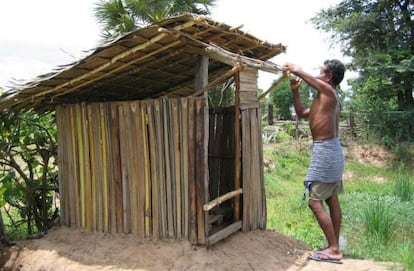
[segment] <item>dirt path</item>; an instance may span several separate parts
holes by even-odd
[[[161,270],[196,270],[200,271],[217,270],[245,270],[300,271],[333,270],[374,271],[392,270],[383,265],[369,261],[345,260],[343,265],[312,262],[306,260],[306,253],[309,249],[304,243],[291,239],[272,231],[257,231],[246,233],[238,233],[221,242],[207,249],[203,247],[193,247],[186,241],[179,241],[169,242],[165,241],[151,242],[147,241],[139,242],[133,235],[105,235],[62,227],[53,230],[41,239],[23,241],[8,249],[1,249],[0,270],[39,271],[72,271],[113,270],[117,271],[126,270],[138,270],[142,271]]]

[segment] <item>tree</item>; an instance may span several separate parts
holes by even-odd
[[[2,196],[1,207],[5,204],[12,207],[17,208],[22,219],[20,222],[15,222],[16,226],[22,222],[27,224],[28,235],[33,233],[35,228],[37,232],[42,232],[47,230],[50,222],[57,214],[57,209],[53,210],[52,199],[53,193],[58,192],[57,171],[56,161],[57,157],[56,129],[53,115],[49,114],[39,115],[32,112],[27,112],[23,113],[10,113],[6,115],[1,115],[0,120],[0,164],[1,168],[0,175],[0,196]]]
[[[292,113],[291,109],[293,106],[293,97],[291,92],[289,80],[284,80],[273,89],[270,95],[270,99],[272,104],[276,107],[280,118],[287,120],[291,119]],[[301,99],[305,105],[309,106],[310,102],[310,95],[309,90],[306,90],[306,84],[302,84],[300,92]]]
[[[371,105],[381,105],[381,109],[385,108],[393,110],[414,110],[413,90],[414,86],[414,4],[411,0],[344,0],[336,6],[319,12],[312,20],[316,28],[323,30],[331,34],[332,39],[342,45],[342,52],[353,59],[350,68],[360,73],[359,78],[352,83],[354,98],[359,109],[368,111],[379,109]]]
[[[203,15],[207,15],[210,13],[209,8],[214,5],[215,0],[105,0],[97,3],[94,14],[103,28],[102,38],[106,41],[110,40],[128,32],[149,24],[154,23],[163,19],[183,13],[188,12]]]

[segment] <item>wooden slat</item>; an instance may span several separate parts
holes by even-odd
[[[208,237],[208,238],[206,242],[207,245],[210,246],[238,231],[242,228],[242,223],[241,221],[237,221],[235,222],[223,229]]]
[[[181,131],[180,127],[179,114],[178,99],[171,99],[170,109],[172,116],[171,122],[172,128],[171,130],[173,139],[172,155],[174,156],[173,162],[174,161],[173,169],[175,189],[176,190],[172,192],[175,194],[175,224],[176,232],[175,237],[181,240],[182,234],[182,190],[181,177],[180,158],[181,160],[180,152],[181,154],[180,145],[180,137]]]
[[[240,120],[240,78],[240,72],[235,75],[235,83],[236,87],[235,98],[234,124],[234,183],[234,189],[236,190],[241,187],[241,179],[240,181],[241,175],[241,138],[240,131],[241,133]],[[236,196],[234,199],[234,220],[236,221],[240,219],[240,197]]]
[[[182,138],[181,139],[182,144],[181,161],[182,175],[181,173],[182,181],[182,191],[183,197],[182,195],[183,200],[182,207],[182,213],[184,217],[182,221],[183,235],[184,239],[188,239],[189,233],[189,172],[189,161],[188,163],[189,155],[189,150],[188,146],[189,142],[188,108],[188,98],[181,98],[181,111],[180,109],[181,116],[181,122],[180,120],[181,125],[180,129]]]
[[[240,187],[239,189],[227,193],[221,196],[210,201],[203,205],[203,209],[204,211],[208,211],[225,201],[237,196],[238,195],[242,194],[242,190]]]
[[[88,125],[88,136],[90,144],[90,156],[91,178],[91,223],[90,230],[96,231],[97,227],[97,206],[96,185],[96,174],[95,170],[96,166],[96,157],[95,153],[96,145],[94,140],[93,121],[94,114],[92,111],[92,106],[87,104],[86,109]]]
[[[133,162],[135,178],[133,180],[135,184],[134,188],[136,196],[136,203],[137,231],[136,233],[139,239],[143,239],[145,236],[145,194],[146,190],[145,185],[145,171],[144,150],[143,133],[142,128],[144,120],[142,118],[141,107],[140,103],[136,102],[132,102],[130,106],[132,113],[131,117],[133,122],[134,144],[135,146],[130,149],[130,153],[131,161],[135,161],[135,165]]]
[[[190,99],[188,104],[189,116],[188,124],[189,136],[188,143],[189,148],[188,152],[189,160],[188,158],[189,165],[188,169],[189,173],[189,205],[190,209],[189,216],[189,239],[192,244],[197,244],[198,239],[197,218],[197,208],[196,185],[196,164],[195,159],[196,155],[195,134],[196,125],[195,124],[195,99]]]
[[[206,102],[206,98],[196,99],[196,158],[196,180],[197,214],[198,242],[201,244],[205,244],[208,229],[207,220],[208,214],[202,211],[203,206],[208,200],[208,174],[207,170],[208,156],[208,129],[208,117],[208,110]]]
[[[106,116],[106,127],[107,147],[106,145],[108,161],[107,165],[108,169],[107,171],[108,177],[108,208],[109,208],[108,212],[109,216],[108,227],[108,232],[113,233],[117,233],[117,224],[116,219],[117,213],[116,215],[117,210],[116,197],[116,182],[115,177],[116,171],[116,159],[114,155],[114,141],[117,141],[114,138],[116,135],[113,130],[113,115],[112,104],[105,104]]]
[[[162,114],[163,120],[162,125],[162,130],[164,141],[164,152],[163,154],[166,159],[166,157],[170,158],[165,162],[165,176],[167,207],[167,230],[168,238],[173,238],[174,236],[173,208],[173,203],[171,167],[171,159],[169,134],[170,113],[167,99],[163,98],[161,99],[162,107]]]
[[[118,233],[123,232],[123,198],[122,175],[121,157],[120,148],[120,122],[118,108],[118,104],[111,104],[111,139],[113,171],[114,192],[115,214],[115,219],[116,229],[112,231]]]
[[[162,239],[167,237],[167,208],[166,191],[165,174],[164,139],[162,132],[163,122],[162,114],[163,114],[162,108],[160,100],[156,100],[154,103],[154,115],[157,145],[157,163],[159,166],[157,173],[159,182],[158,183],[159,206],[160,222],[160,238]]]
[[[249,231],[251,224],[250,225],[251,220],[251,189],[250,185],[251,177],[249,168],[250,166],[250,155],[245,155],[242,159],[242,165],[243,171],[242,175],[243,181],[243,187],[244,191],[243,196],[243,226],[242,228],[243,232]],[[250,136],[248,131],[250,131],[250,127],[248,119],[248,115],[242,112],[241,116],[242,120],[241,124],[243,128],[242,133],[242,139],[243,137],[242,146],[242,153],[249,153],[250,149]]]
[[[78,187],[78,173],[77,162],[78,164],[77,155],[77,148],[76,127],[75,114],[75,110],[74,106],[70,106],[70,127],[71,147],[68,152],[70,161],[69,164],[70,173],[69,180],[72,183],[69,185],[70,217],[70,221],[71,221],[70,225],[75,227],[79,227],[80,223],[79,222],[79,208]]]
[[[101,157],[102,165],[101,169],[102,175],[101,183],[102,187],[101,194],[102,192],[102,224],[103,232],[109,232],[109,190],[108,175],[109,175],[108,171],[110,162],[108,158],[108,150],[109,144],[108,146],[107,132],[108,134],[107,127],[107,113],[105,104],[101,103],[99,105],[100,126],[100,135]]]
[[[154,240],[160,239],[160,230],[159,199],[160,201],[158,190],[159,192],[158,175],[157,173],[159,165],[157,163],[157,150],[158,146],[156,140],[155,122],[154,111],[154,105],[149,101],[146,105],[146,111],[148,118],[148,131],[149,151],[150,164],[151,186],[151,190],[152,202],[151,200],[152,208],[152,236]]]
[[[144,176],[145,195],[144,204],[144,215],[145,219],[144,224],[145,237],[151,237],[151,215],[152,210],[151,205],[151,187],[150,170],[149,166],[150,166],[149,154],[148,131],[148,117],[146,111],[146,103],[140,103],[141,123],[141,138],[143,146],[143,150],[144,166],[143,164]]]
[[[90,155],[89,151],[90,147],[87,122],[87,109],[85,103],[81,103],[81,120],[82,124],[81,124],[83,143],[83,149],[82,149],[84,160],[83,159],[84,179],[84,195],[83,199],[85,202],[85,227],[91,230],[92,220],[92,205],[91,198],[92,200],[91,185],[91,174]]]
[[[127,134],[124,139],[128,141],[127,144],[128,148],[126,151],[127,160],[128,178],[129,184],[130,206],[131,232],[138,237],[141,231],[140,223],[143,222],[139,208],[140,208],[139,200],[140,202],[139,193],[140,188],[139,185],[139,166],[142,164],[140,160],[142,160],[142,152],[139,152],[139,142],[138,135],[136,119],[137,117],[137,107],[136,103],[124,103],[124,110],[129,112],[129,122],[127,125]],[[141,155],[137,156],[138,153],[140,153]]]
[[[130,185],[128,171],[128,151],[129,145],[121,138],[120,143],[121,170],[122,182],[122,191],[123,213],[123,233],[131,233],[131,216],[130,193]],[[119,117],[124,120],[119,122],[120,129],[120,133],[121,137],[126,137],[124,136],[128,135],[127,131],[130,130],[130,116],[129,109],[125,107],[122,103],[119,107]]]

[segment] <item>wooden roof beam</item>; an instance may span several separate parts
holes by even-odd
[[[231,52],[219,47],[212,44],[208,44],[203,42],[192,36],[181,31],[174,29],[170,29],[160,28],[158,32],[164,33],[168,33],[172,35],[177,35],[178,34],[196,44],[201,45],[210,57],[216,60],[226,64],[230,66],[234,66],[238,64],[238,63],[243,65],[262,70],[267,72],[279,74],[285,70],[283,67],[269,61],[264,61],[257,59],[247,57]]]

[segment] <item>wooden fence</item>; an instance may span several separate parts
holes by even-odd
[[[207,160],[208,134],[208,111],[206,98],[201,97],[142,101],[64,105],[58,106],[56,112],[58,129],[59,155],[58,160],[61,197],[61,216],[63,225],[86,228],[93,231],[117,233],[121,232],[134,234],[141,238],[164,239],[162,238],[188,239],[195,243],[204,243],[207,229],[205,228],[206,212],[202,212],[202,205],[208,201],[208,164]]]

